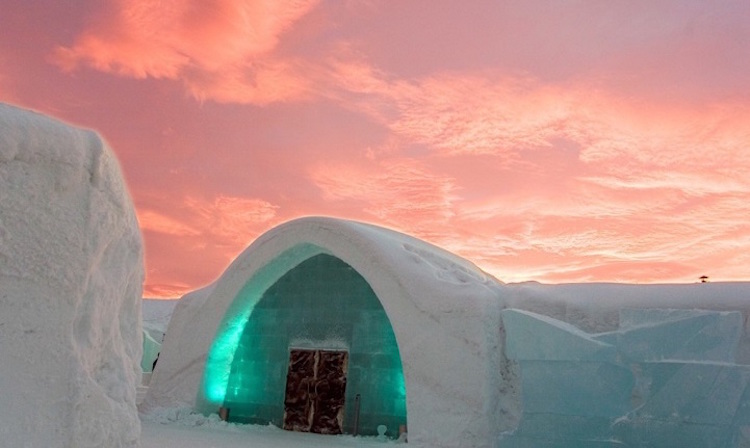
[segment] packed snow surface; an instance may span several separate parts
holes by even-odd
[[[139,447],[140,424],[135,404],[135,387],[140,376],[141,342],[141,289],[143,273],[141,238],[134,211],[117,163],[110,150],[94,132],[81,130],[32,112],[0,104],[0,361],[0,408],[4,411],[0,420],[0,445],[11,447]]]
[[[160,409],[143,416],[142,448],[346,448],[353,447],[364,448],[409,447],[400,441],[381,440],[376,437],[357,437],[344,435],[336,436],[286,431],[272,426],[230,424],[219,420],[216,414],[206,417],[184,408],[173,408],[171,409]]]

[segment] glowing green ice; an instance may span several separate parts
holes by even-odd
[[[285,252],[257,271],[253,277],[249,279],[233,301],[223,318],[207,356],[201,390],[198,396],[198,406],[202,411],[215,412],[224,402],[231,366],[238,343],[254,307],[260,299],[264,291],[274,283],[282,275],[281,271],[287,266],[294,265],[294,260],[302,260],[314,255],[321,253],[322,249],[317,246],[309,244],[300,244]]]
[[[282,425],[284,396],[290,348],[312,348],[342,350],[349,352],[344,428],[346,432],[353,432],[355,395],[360,394],[359,433],[375,435],[378,424],[386,424],[392,436],[396,434],[399,424],[406,424],[406,393],[403,371],[397,343],[389,320],[379,300],[366,280],[350,266],[336,257],[320,252],[306,259],[268,285],[261,281],[250,280],[234,302],[247,305],[233,307],[234,315],[225,319],[223,330],[219,332],[207,361],[204,382],[206,399],[216,405],[230,408],[230,419],[234,421]],[[227,369],[228,360],[232,368]]]

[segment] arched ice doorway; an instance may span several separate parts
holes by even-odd
[[[399,425],[406,425],[406,391],[401,360],[393,329],[382,305],[367,281],[347,263],[332,255],[320,253],[305,260],[288,271],[264,291],[251,311],[234,351],[222,405],[229,410],[229,421],[277,425],[288,429],[326,433],[353,433],[356,420],[359,434],[376,435],[378,425],[387,425],[389,437],[397,437]],[[254,289],[247,284],[235,300],[243,301],[242,295]]]

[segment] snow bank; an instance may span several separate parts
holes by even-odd
[[[239,256],[212,287],[183,297],[175,310],[162,347],[162,353],[142,408],[189,406],[205,412],[216,412],[222,404],[213,402],[204,395],[201,387],[208,353],[215,338],[225,330],[227,311],[243,312],[231,307],[240,290],[252,279],[260,294],[290,269],[317,254],[326,253],[341,259],[364,277],[382,303],[396,336],[406,382],[407,414],[410,445],[436,447],[474,447],[493,446],[498,433],[516,423],[510,419],[501,420],[500,416],[513,412],[512,393],[502,391],[499,301],[500,283],[463,259],[429,244],[399,233],[365,224],[327,218],[303,218],[282,225],[264,234]],[[232,362],[227,359],[226,371]]]
[[[141,239],[133,207],[114,156],[95,133],[74,128],[38,114],[6,105],[0,105],[0,392],[0,439],[5,447],[139,447],[140,425],[135,405],[135,387],[140,376],[141,344],[141,288],[143,276]]]

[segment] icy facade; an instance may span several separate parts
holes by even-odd
[[[140,423],[135,404],[135,389],[140,375],[141,343],[141,289],[143,274],[141,239],[133,207],[114,156],[95,133],[74,128],[38,114],[0,104],[0,409],[4,410],[0,425],[0,445],[11,447],[71,448],[76,447],[139,447]]]
[[[743,315],[735,311],[722,312],[697,310],[625,309],[620,312],[620,328],[612,333],[588,334],[567,323],[526,311],[507,309],[501,313],[506,335],[506,355],[520,366],[522,415],[518,428],[501,436],[499,445],[504,448],[555,448],[653,447],[716,448],[749,446],[750,424],[750,366],[735,364],[735,357],[743,330]]]
[[[291,349],[323,349],[348,352],[348,371],[346,375],[346,403],[354,404],[356,396],[360,394],[359,434],[376,435],[378,425],[385,424],[395,438],[399,425],[406,424],[406,402],[404,378],[396,339],[385,311],[367,282],[346,263],[330,255],[319,254],[303,262],[288,272],[266,291],[251,313],[235,353],[223,406],[230,409],[230,421],[248,422],[283,426],[285,391]],[[354,405],[345,407],[344,432],[353,433]]]

